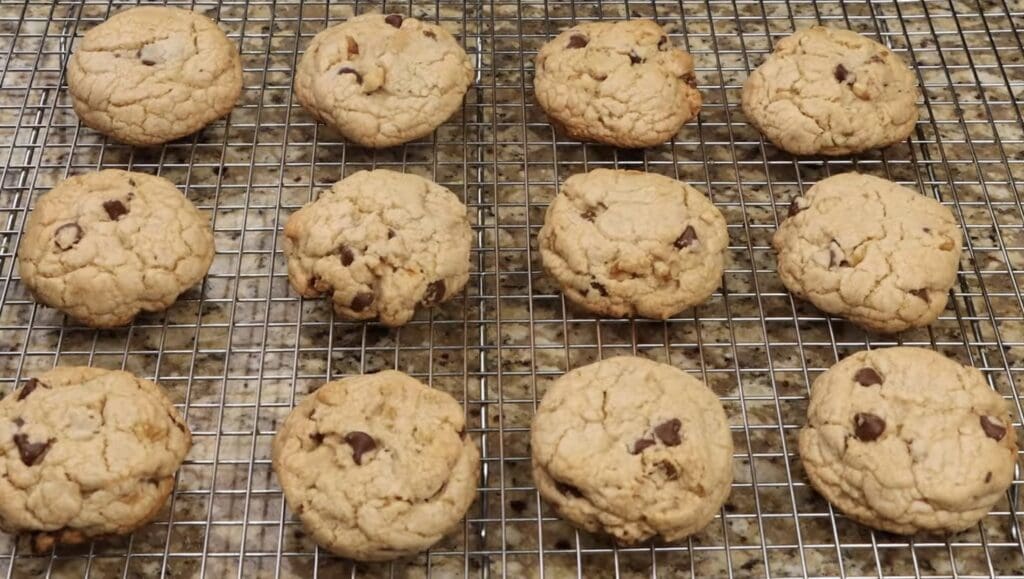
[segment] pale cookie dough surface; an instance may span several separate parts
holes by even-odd
[[[428,135],[459,109],[474,76],[473,66],[459,42],[442,27],[399,15],[365,14],[328,28],[317,35],[306,50],[296,69],[295,95],[304,108],[318,120],[334,128],[348,139],[364,146],[378,148],[393,146]]]
[[[534,480],[540,493],[563,517],[587,531],[608,533],[623,543],[637,543],[657,535],[671,542],[699,532],[711,521],[729,495],[732,478],[732,439],[725,413],[716,395],[705,384],[674,367],[637,357],[616,357],[578,368],[558,379],[544,395],[532,424],[531,441]]]
[[[98,536],[128,534],[154,518],[173,489],[175,474],[192,444],[189,429],[160,386],[125,372],[82,367],[59,367],[24,381],[0,402],[0,526],[8,533],[34,532],[34,548],[44,551],[57,543],[78,543]]]
[[[947,304],[949,290],[955,283],[962,245],[961,234],[951,211],[936,201],[884,179],[858,173],[845,173],[825,179],[813,186],[804,197],[793,198],[787,218],[774,236],[773,244],[778,254],[778,272],[785,286],[797,296],[808,300],[823,311],[844,317],[867,329],[888,333],[926,326],[936,320]]]
[[[207,218],[169,181],[161,177],[119,170],[106,170],[68,178],[39,198],[28,218],[19,250],[19,269],[22,281],[38,301],[62,311],[79,321],[92,327],[113,327],[128,324],[141,311],[153,312],[165,310],[186,290],[201,281],[211,265],[214,252],[213,235]]]
[[[664,176],[633,171],[598,169],[588,173],[574,175],[565,181],[559,193],[549,206],[538,240],[545,270],[560,284],[569,300],[593,312],[614,317],[638,316],[663,319],[706,300],[720,284],[728,241],[726,223],[720,211],[702,194],[688,185]]]
[[[918,91],[914,74],[901,59],[886,47],[853,31],[814,26],[780,40],[761,66],[753,71],[744,85],[742,96],[742,108],[749,122],[779,148],[797,155],[845,155],[888,146],[905,139],[910,135],[918,118]]]
[[[68,90],[75,110],[83,124],[123,142],[142,146],[160,144],[194,133],[232,110],[240,94],[242,86],[242,69],[238,49],[211,19],[192,11],[160,6],[144,6],[124,10],[86,32],[67,65]]]
[[[922,348],[899,347],[859,352],[842,360],[814,381],[806,425],[799,435],[800,458],[815,489],[850,518],[873,528],[901,534],[956,532],[970,527],[984,517],[1011,484],[1018,445],[1008,406],[1001,396],[990,388],[979,371]]]
[[[581,24],[564,31],[541,48],[535,60],[535,92],[537,100],[554,124],[564,129],[572,138],[605,143],[627,148],[655,146],[672,138],[686,122],[696,117],[703,101],[696,87],[693,60],[688,53],[674,46],[662,28],[650,19],[615,22],[593,22]]]
[[[282,424],[273,442],[273,465],[290,509],[296,513],[317,543],[335,553],[360,561],[388,560],[426,550],[457,526],[475,499],[480,454],[474,442],[466,435],[463,409],[455,399],[398,371],[384,371],[326,383],[299,403]]]
[[[358,172],[343,180],[291,216],[285,227],[285,245],[290,283],[304,298],[331,295],[336,313],[345,319],[362,320],[378,317],[386,325],[399,326],[411,319],[419,305],[429,306],[445,301],[460,292],[468,280],[472,232],[465,207],[451,191],[422,177],[385,170]]]

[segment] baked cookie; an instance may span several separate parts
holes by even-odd
[[[141,311],[152,312],[165,310],[186,290],[201,281],[211,265],[214,252],[213,235],[207,218],[168,180],[157,176],[120,170],[103,170],[66,179],[38,199],[28,218],[18,253],[21,280],[39,302],[58,309],[80,322],[93,327],[104,328],[126,325]]]
[[[873,528],[901,534],[921,532],[946,533],[961,531],[980,521],[1011,485],[1018,445],[1008,406],[999,394],[988,387],[981,373],[925,348],[897,347],[859,352],[844,359],[816,379],[811,391],[807,422],[799,437],[800,457],[812,484],[823,496],[851,518]]]
[[[272,462],[287,502],[317,543],[338,555],[361,561],[382,561],[410,555],[429,548],[457,526],[475,499],[480,452],[466,433],[463,409],[450,395],[428,387],[400,371],[385,371],[329,382],[302,400],[284,421],[273,441]]]
[[[295,291],[307,298],[330,294],[338,316],[351,320],[379,319],[385,326],[400,326],[411,319],[418,305],[432,306],[459,294],[468,280],[472,232],[465,207],[451,191],[419,176],[384,170],[358,172],[343,180],[291,216],[285,226],[284,252],[288,259],[289,280]]]
[[[557,380],[545,393],[532,424],[531,441],[534,480],[541,495],[566,519],[589,532],[604,532],[629,545],[658,535],[671,542],[697,533],[711,521],[729,495],[732,478],[732,439],[725,413],[716,395],[698,380],[675,367],[636,357],[616,357],[575,369]]]
[[[538,241],[544,267],[571,301],[592,312],[615,317],[637,316],[664,319],[707,299],[720,284],[724,266],[728,237],[724,218],[705,196],[688,185],[661,175],[621,170],[598,169],[587,173],[570,176],[548,208]]]
[[[845,155],[885,147],[906,139],[912,132],[918,117],[918,91],[914,74],[900,58],[884,46],[853,31],[814,26],[780,40],[772,53],[746,80],[742,94],[742,107],[748,121],[779,148],[796,155]]]
[[[175,474],[192,444],[189,429],[160,386],[126,372],[84,367],[59,367],[26,380],[0,402],[0,421],[6,434],[0,437],[0,528],[9,533],[33,532],[34,549],[44,552],[57,543],[80,543],[100,536],[128,534],[155,517],[172,491]]]
[[[196,12],[163,6],[143,6],[124,10],[86,32],[67,64],[68,90],[76,113],[83,124],[125,143],[142,146],[161,144],[194,133],[232,110],[240,94],[242,86],[242,69],[238,49],[212,20]]]
[[[796,197],[790,205],[789,213],[772,240],[778,255],[778,272],[785,286],[794,294],[809,301],[825,312],[847,318],[866,329],[887,333],[926,326],[936,320],[946,306],[948,293],[955,282],[961,251],[961,234],[951,211],[933,199],[881,178],[855,173],[846,173],[824,179],[812,187],[804,197]]]
[[[564,31],[541,48],[535,60],[535,92],[537,100],[553,124],[575,139],[600,142],[626,148],[650,147],[671,139],[685,123],[697,116],[703,101],[696,87],[693,60],[687,52],[675,47],[662,28],[651,19],[613,22],[592,22],[577,25]]]
[[[294,89],[298,101],[313,117],[337,130],[346,138],[363,146],[377,148],[390,147],[428,135],[461,107],[464,96],[473,80],[474,70],[469,58],[457,40],[442,27],[399,15],[364,14],[323,30],[313,40],[297,65]]]

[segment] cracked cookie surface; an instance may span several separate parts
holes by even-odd
[[[4,434],[0,439],[0,528],[9,533],[34,532],[34,547],[42,552],[57,543],[78,543],[100,536],[127,534],[154,518],[173,489],[175,474],[190,448],[192,434],[160,386],[125,372],[83,367],[59,367],[26,380],[0,402],[0,421]]]
[[[824,312],[842,316],[867,329],[888,333],[926,326],[936,320],[946,306],[949,291],[955,282],[962,247],[961,234],[951,211],[936,201],[884,179],[857,173],[846,173],[824,179],[812,187],[805,196],[793,199],[788,216],[774,236],[773,244],[778,254],[778,272],[785,286],[794,294],[809,301]]]
[[[339,182],[290,217],[285,226],[285,253],[288,259],[289,280],[293,288],[304,297],[331,295],[336,313],[345,319],[362,320],[378,317],[387,326],[399,326],[411,319],[419,305],[431,306],[442,302],[460,293],[468,280],[472,232],[465,207],[451,191],[422,177],[385,170],[358,172]]]
[[[535,60],[535,93],[537,100],[554,124],[564,129],[572,138],[605,143],[626,148],[651,147],[671,139],[685,123],[697,116],[702,102],[696,83],[692,56],[676,47],[658,24],[647,19],[615,22],[595,22],[580,24],[564,31],[541,48]]]
[[[1006,401],[988,386],[981,372],[923,348],[898,347],[859,352],[842,360],[816,379],[811,391],[807,422],[799,437],[800,458],[815,489],[851,518],[873,528],[901,534],[921,532],[945,533],[961,531],[977,523],[998,502],[1012,481],[1018,443]]]
[[[732,439],[725,413],[716,395],[705,384],[674,367],[637,357],[616,357],[575,369],[556,380],[543,397],[531,428],[532,469],[538,491],[562,516],[587,531],[608,533],[623,543],[636,543],[658,535],[671,542],[698,532],[711,521],[729,495],[732,478]]]
[[[334,128],[346,138],[363,146],[377,148],[390,147],[428,135],[459,109],[474,76],[472,63],[458,41],[442,27],[399,15],[365,14],[328,28],[316,35],[296,67],[294,92],[299,102],[316,119]]]
[[[912,133],[919,114],[916,103],[918,92],[914,74],[896,54],[877,42],[851,31],[818,26],[799,31],[779,41],[770,56],[752,72],[743,87],[742,108],[749,122],[779,148],[797,155],[845,155],[888,146],[905,139]]]
[[[211,19],[195,12],[162,6],[144,6],[124,10],[86,32],[67,65],[68,90],[76,113],[83,124],[125,143],[143,146],[160,144],[194,133],[232,110],[240,94],[242,86],[242,69],[238,49]]]
[[[339,555],[362,561],[385,561],[425,550],[457,526],[475,499],[480,451],[466,434],[463,409],[455,399],[400,372],[390,370],[329,382],[301,401],[283,422],[273,442],[273,465],[290,509],[297,514],[316,542]]]
[[[688,185],[664,176],[634,171],[598,169],[588,173],[574,175],[567,179],[548,208],[538,241],[545,270],[559,283],[569,300],[593,312],[614,317],[639,316],[662,320],[706,300],[720,284],[728,241],[726,223],[720,211],[702,194]]]
[[[19,269],[22,281],[40,303],[59,309],[78,321],[93,327],[114,327],[128,324],[138,313],[162,311],[170,306],[182,292],[198,283],[206,274],[212,262],[214,251],[213,237],[208,220],[171,182],[161,177],[119,170],[103,170],[66,179],[38,199],[28,219],[19,250]]]

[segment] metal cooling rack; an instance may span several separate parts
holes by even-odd
[[[129,537],[34,557],[24,541],[0,536],[0,570],[8,577],[310,577],[566,577],[717,576],[1024,577],[1024,507],[1015,501],[1022,479],[978,527],[947,539],[874,534],[837,513],[809,488],[795,450],[811,380],[839,358],[866,347],[906,344],[931,347],[978,367],[1011,404],[1020,429],[1020,383],[1024,367],[1024,120],[1020,108],[1024,90],[1024,3],[1001,0],[864,2],[749,0],[592,2],[323,2],[271,1],[177,2],[215,17],[242,49],[245,91],[232,115],[195,136],[150,151],[118,145],[78,125],[65,90],[63,67],[79,36],[119,7],[106,1],[53,2],[4,0],[0,6],[0,382],[7,391],[23,376],[63,363],[122,368],[160,380],[188,418],[196,439],[173,496],[156,521]],[[286,507],[270,470],[269,445],[277,424],[298,398],[330,378],[391,367],[410,372],[462,400],[484,456],[478,498],[461,531],[409,563],[353,566],[316,549]],[[707,530],[685,542],[618,549],[606,539],[575,532],[540,501],[529,476],[528,423],[546,385],[570,368],[618,353],[638,353],[699,374],[720,396],[733,423],[735,481],[730,500]],[[68,174],[120,166],[167,176],[213,218],[217,255],[208,279],[165,314],[142,316],[128,329],[99,332],[76,326],[52,310],[32,304],[13,262],[31,201]],[[791,196],[828,175],[854,169],[894,179],[935,197],[954,210],[967,237],[958,283],[943,318],[930,328],[887,338],[867,334],[791,298],[779,282],[769,241]],[[722,289],[707,303],[668,322],[600,320],[570,308],[541,270],[533,239],[558,182],[599,166],[632,167],[684,179],[708,193],[729,219],[730,261]],[[335,320],[324,301],[301,301],[288,289],[280,232],[286,216],[344,175],[369,167],[387,167],[430,177],[463,196],[475,220],[474,272],[463,296],[397,330]],[[292,100],[290,71],[310,38],[327,25],[369,10],[392,11],[436,21],[458,35],[477,64],[478,76],[461,112],[427,139],[377,153],[351,146],[315,122]],[[851,28],[884,42],[914,65],[924,93],[916,134],[904,144],[852,159],[795,159],[768,146],[745,121],[738,106],[742,82],[779,38],[814,21]],[[532,99],[532,57],[540,45],[574,21],[655,17],[696,60],[705,109],[669,144],[641,152],[573,143],[555,135]]]

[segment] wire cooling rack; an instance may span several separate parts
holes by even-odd
[[[901,344],[931,347],[978,367],[1011,404],[1018,429],[1022,421],[1019,385],[1024,368],[1024,117],[1023,4],[1005,1],[654,1],[324,2],[271,1],[173,2],[210,14],[240,46],[245,70],[243,97],[230,116],[192,137],[147,151],[119,145],[79,126],[65,90],[64,64],[82,33],[122,6],[106,2],[2,1],[0,8],[0,380],[6,392],[25,376],[63,363],[123,368],[160,381],[187,417],[196,439],[170,500],[155,522],[127,537],[35,556],[24,539],[0,538],[0,570],[8,577],[337,577],[651,577],[717,576],[1024,577],[1024,507],[1017,502],[1022,478],[979,526],[955,536],[909,538],[869,531],[837,513],[809,488],[795,449],[811,381],[839,358],[866,347]],[[286,508],[270,467],[269,448],[276,426],[296,400],[328,379],[385,368],[401,368],[462,401],[483,454],[478,497],[461,529],[428,553],[394,565],[354,565],[318,551]],[[569,368],[620,353],[635,353],[679,366],[700,376],[719,394],[733,425],[735,481],[729,501],[707,530],[685,542],[618,548],[606,539],[573,531],[540,500],[529,477],[528,424],[544,388]],[[209,277],[165,314],[141,316],[130,328],[100,332],[77,326],[51,309],[34,305],[18,278],[14,257],[32,200],[68,175],[112,166],[169,177],[213,219],[217,252]],[[865,333],[791,298],[778,279],[769,241],[791,197],[829,174],[853,170],[885,176],[935,197],[955,211],[966,236],[958,281],[944,317],[931,327],[889,338]],[[730,260],[721,289],[706,303],[667,322],[599,319],[569,307],[541,270],[534,238],[558,184],[571,174],[605,166],[635,168],[683,179],[706,191],[729,220]],[[455,191],[471,209],[476,237],[472,277],[464,295],[397,330],[336,320],[324,300],[300,300],[288,289],[280,228],[289,214],[341,177],[374,166],[422,174]],[[477,65],[477,81],[460,112],[427,139],[377,153],[348,145],[301,110],[291,94],[291,70],[313,34],[354,14],[378,9],[436,21],[458,35]],[[781,36],[816,22],[854,29],[887,44],[914,66],[923,94],[921,120],[909,141],[853,159],[795,159],[766,144],[744,119],[739,107],[741,83]],[[654,17],[695,57],[704,111],[670,143],[641,152],[575,143],[554,134],[532,97],[532,57],[541,44],[575,21]]]

